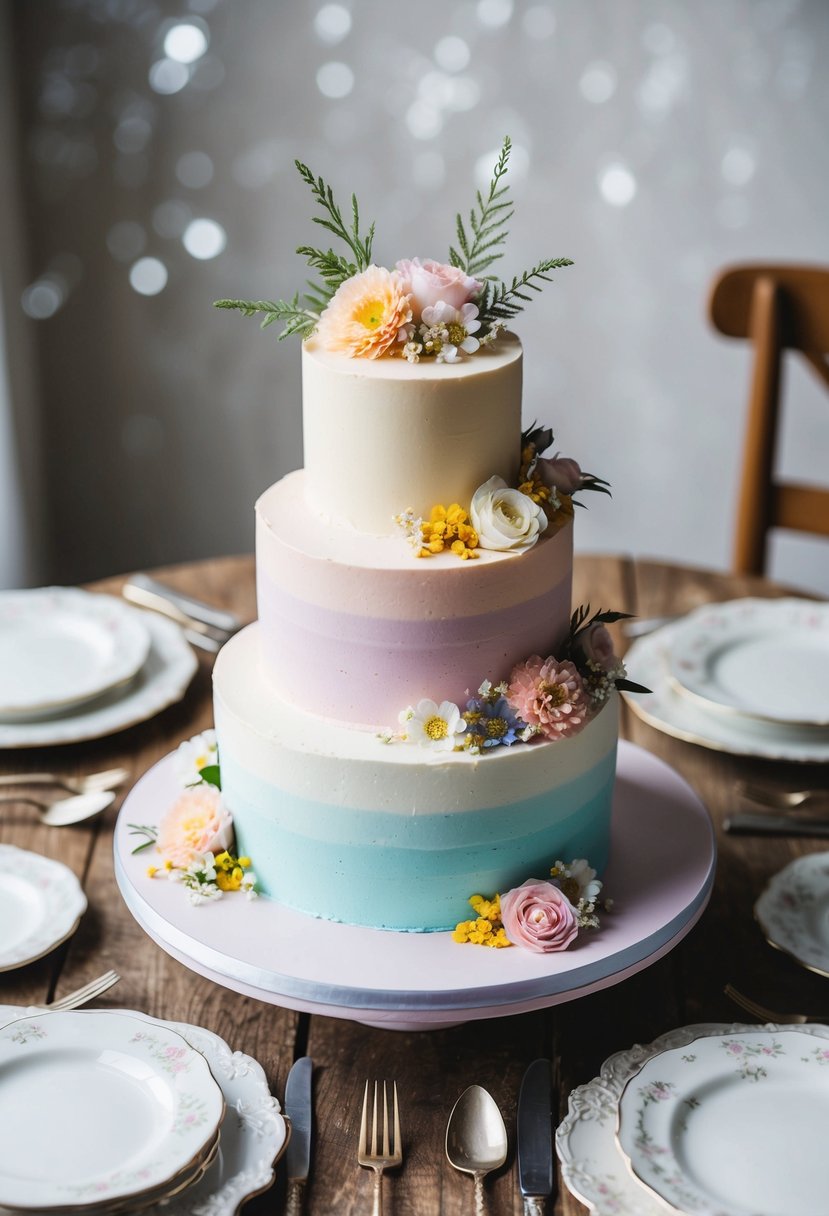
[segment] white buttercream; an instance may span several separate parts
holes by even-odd
[[[213,678],[221,756],[228,756],[250,773],[288,793],[349,808],[410,814],[447,814],[511,804],[549,792],[592,771],[616,746],[618,727],[617,694],[580,733],[570,738],[501,748],[480,757],[465,752],[435,753],[397,743],[383,744],[375,734],[334,723],[282,703],[262,674],[259,627],[253,624],[223,646],[215,665]]]
[[[503,333],[494,345],[454,364],[423,360],[413,365],[401,358],[359,359],[323,351],[313,338],[304,343],[302,356],[304,443],[308,501],[317,511],[327,511],[365,533],[384,535],[394,532],[393,516],[410,508],[418,515],[427,515],[435,503],[468,505],[476,489],[495,473],[514,485],[520,460],[522,349],[516,336]]]

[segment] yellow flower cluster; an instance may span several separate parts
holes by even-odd
[[[551,491],[537,474],[534,474],[526,480],[522,481],[518,486],[518,490],[522,493],[531,498],[533,502],[542,505],[548,503],[551,497]]]
[[[476,914],[476,919],[458,923],[453,933],[453,940],[462,944],[467,943],[482,945],[494,948],[504,948],[512,945],[506,935],[501,922],[500,898],[497,893],[491,901],[479,895],[473,895],[469,902]]]
[[[440,504],[433,507],[429,521],[422,524],[422,544],[418,556],[428,557],[441,552],[447,548],[462,559],[477,558],[478,538],[477,532],[468,522],[468,513],[457,503],[453,503],[447,508]]]
[[[249,857],[234,858],[229,852],[225,851],[216,855],[214,862],[216,873],[216,883],[221,891],[232,891],[240,889],[244,876],[244,870],[250,868],[251,862]]]

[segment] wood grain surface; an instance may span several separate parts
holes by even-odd
[[[460,1216],[473,1210],[472,1180],[453,1171],[443,1156],[446,1119],[458,1095],[473,1082],[487,1087],[500,1105],[511,1138],[507,1164],[486,1181],[487,1211],[493,1216],[523,1213],[515,1160],[515,1113],[519,1084],[526,1065],[541,1055],[553,1059],[560,1112],[565,1113],[569,1089],[594,1077],[607,1055],[691,1021],[740,1019],[737,1009],[722,994],[728,981],[772,1007],[829,1011],[829,984],[766,945],[752,917],[752,904],[770,876],[798,854],[820,850],[820,843],[724,836],[720,830],[717,884],[709,908],[685,941],[663,960],[619,986],[550,1010],[472,1023],[436,1032],[404,1033],[371,1029],[354,1022],[297,1013],[243,997],[201,978],[168,956],[145,935],[123,905],[112,872],[112,827],[120,800],[102,818],[73,828],[48,829],[22,804],[0,809],[0,840],[63,860],[82,880],[91,905],[74,937],[43,960],[0,976],[0,1003],[45,1003],[114,966],[123,978],[99,1003],[99,1007],[132,1009],[208,1027],[260,1061],[280,1102],[289,1068],[297,1055],[310,1054],[314,1061],[315,1139],[305,1210],[311,1216],[342,1216],[370,1211],[372,1178],[357,1166],[356,1151],[364,1079],[396,1078],[400,1090],[404,1145],[403,1167],[385,1176],[386,1211],[394,1216]],[[578,557],[573,600],[650,616],[747,594],[775,595],[783,591],[764,582],[620,557]],[[179,743],[212,724],[209,657],[202,656],[196,678],[182,702],[147,722],[103,740],[62,748],[0,752],[0,773],[44,768],[80,774],[117,765],[129,767],[135,779]],[[733,757],[674,740],[624,712],[623,734],[674,766],[700,794],[717,824],[734,805],[733,785],[739,777],[797,786],[829,784],[826,766],[785,764]],[[219,559],[152,572],[176,587],[251,619],[255,613],[252,557]],[[274,1189],[245,1206],[250,1216],[284,1212],[284,1181],[281,1170]],[[547,1210],[572,1216],[585,1210],[561,1186]],[[112,578],[95,589],[117,592],[123,580]]]

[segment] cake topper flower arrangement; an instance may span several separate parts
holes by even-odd
[[[296,250],[319,277],[288,300],[218,300],[215,307],[240,311],[247,316],[262,314],[262,329],[281,321],[280,339],[296,333],[304,339],[314,334],[322,348],[354,358],[402,357],[412,363],[424,360],[453,363],[494,342],[499,334],[556,270],[573,264],[569,258],[546,258],[506,283],[488,271],[501,256],[513,207],[504,182],[512,146],[507,136],[500,151],[486,196],[480,190],[466,222],[459,213],[456,218],[456,244],[450,246],[447,263],[417,257],[399,259],[391,269],[373,264],[374,223],[363,234],[356,196],[352,195],[350,222],[344,218],[329,185],[298,160],[295,165],[323,213],[312,219],[345,245],[345,253],[303,245]]]

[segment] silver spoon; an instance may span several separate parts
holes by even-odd
[[[114,790],[104,790],[91,792],[50,802],[27,795],[2,796],[0,804],[22,803],[35,806],[41,811],[40,820],[46,825],[60,827],[81,822],[98,814],[111,805],[117,795]]]
[[[506,1159],[508,1143],[505,1125],[497,1104],[487,1091],[478,1085],[472,1085],[461,1094],[451,1112],[447,1126],[445,1149],[450,1164],[456,1169],[474,1175],[476,1216],[483,1216],[484,1210],[483,1180],[486,1174],[502,1166]]]

